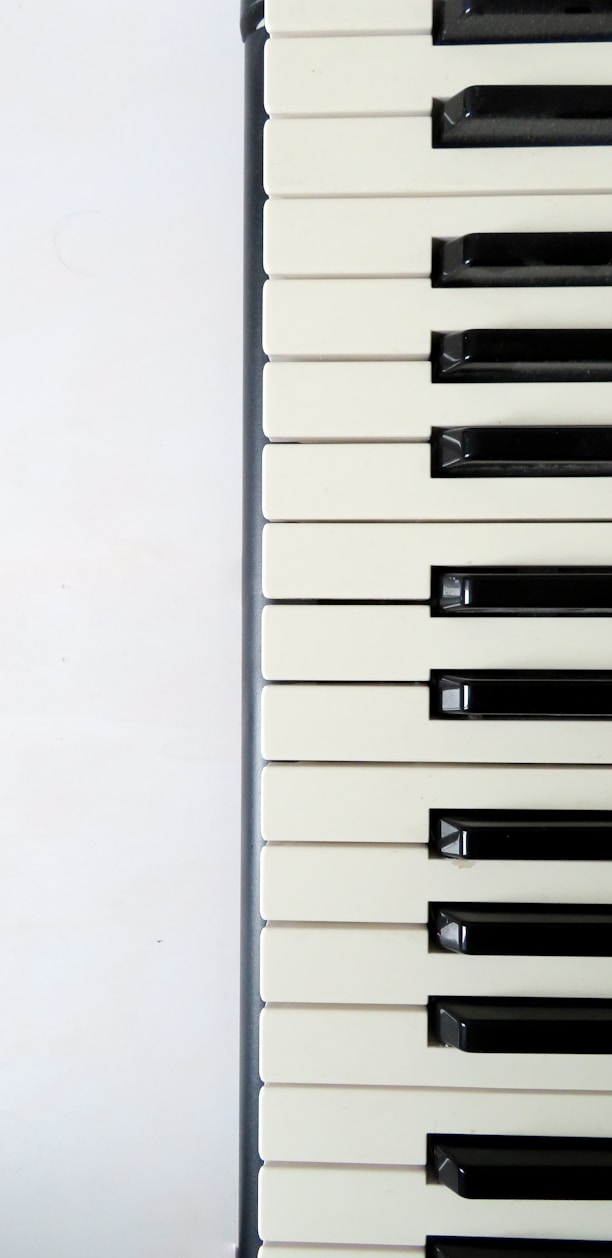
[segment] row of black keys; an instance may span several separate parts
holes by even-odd
[[[585,3],[568,3],[551,0],[444,0],[433,0],[433,34],[435,43],[448,44],[584,41],[606,41],[612,39],[612,0],[591,0]]]

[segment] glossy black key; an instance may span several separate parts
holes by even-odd
[[[432,672],[430,688],[431,705],[430,714],[433,719],[556,719],[612,719],[612,673],[595,671],[583,672],[556,672],[480,670],[468,673]]]
[[[612,1242],[556,1241],[543,1240],[482,1238],[429,1236],[426,1242],[426,1258],[609,1258],[612,1254]]]
[[[612,615],[612,568],[596,569],[534,569],[481,569],[451,570],[437,569],[432,572],[432,586],[431,615],[509,616],[514,615],[557,616]]]
[[[495,904],[480,903],[438,904],[430,904],[429,927],[431,945],[455,953],[484,956],[566,956],[605,957],[612,956],[612,908],[605,905]]]
[[[491,998],[485,997],[435,997],[429,1001],[429,1028],[431,1041],[469,1053],[568,1054],[612,1054],[612,1000]]]
[[[493,1136],[466,1136],[450,1134],[428,1136],[428,1170],[433,1178],[463,1198],[475,1199],[612,1200],[612,1139],[604,1138]]]
[[[580,329],[570,330],[472,329],[465,331],[432,334],[432,379],[434,383],[549,382],[577,381],[585,383],[612,380],[612,329]]]
[[[612,0],[588,0],[584,3],[552,2],[548,0],[434,0],[434,43],[457,44],[585,41],[606,41],[612,39]]]
[[[432,283],[434,287],[459,287],[600,286],[612,283],[612,233],[478,233],[452,239],[435,239],[432,244]]]
[[[612,427],[568,426],[558,427],[498,427],[433,429],[431,443],[431,474],[433,478],[460,477],[466,478],[570,476],[575,477],[612,476]]]
[[[432,108],[432,142],[434,148],[455,148],[559,146],[607,146],[612,144],[612,86],[490,86],[469,86],[448,100],[434,100]]]
[[[445,858],[478,860],[612,860],[612,811],[561,811],[500,809],[496,810],[450,810],[431,810],[429,847],[432,854]]]

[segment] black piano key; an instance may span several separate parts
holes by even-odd
[[[566,146],[607,146],[612,144],[612,86],[494,86],[469,86],[448,100],[434,100],[432,108],[432,142],[434,148]]]
[[[445,858],[477,860],[612,860],[612,811],[482,810],[450,810],[431,810],[429,846],[432,854]]]
[[[478,233],[452,239],[434,239],[432,247],[432,285],[436,287],[582,286],[612,284],[612,233],[587,233]]]
[[[458,44],[587,41],[606,41],[612,39],[612,0],[589,0],[585,3],[552,3],[548,0],[441,0],[434,0],[434,42],[441,44]]]
[[[612,908],[605,905],[498,904],[478,903],[434,904],[430,905],[429,921],[430,939],[432,945],[454,953],[484,956],[563,956],[612,957]]]
[[[612,427],[573,426],[553,427],[497,427],[433,429],[431,443],[431,474],[433,478],[458,477],[468,478],[570,476],[575,477],[612,476]]]
[[[612,1000],[509,998],[435,997],[430,1000],[429,1009],[430,1039],[440,1044],[470,1053],[567,1054],[612,1054]]]
[[[583,569],[473,569],[462,570],[435,569],[432,573],[432,592],[431,605],[432,615],[493,615],[497,616],[522,615],[554,616],[565,615],[612,615],[612,568],[587,570]]]
[[[603,1241],[597,1242],[483,1238],[429,1236],[426,1242],[426,1258],[609,1258],[612,1254],[612,1242]]]
[[[612,330],[589,329],[555,330],[527,329],[471,329],[463,332],[432,333],[432,379],[434,383],[542,382],[585,382],[612,381]]]
[[[428,1137],[428,1171],[435,1180],[463,1198],[475,1199],[612,1200],[612,1138],[493,1136],[467,1136],[451,1134],[433,1134]]]
[[[431,705],[430,714],[433,719],[569,719],[612,719],[612,673],[595,671],[585,672],[557,672],[481,670],[468,673],[456,673],[432,670],[430,687]]]

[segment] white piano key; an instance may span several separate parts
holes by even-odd
[[[431,118],[409,117],[350,119],[274,119],[267,122],[264,135],[264,185],[268,196],[395,196],[580,193],[612,192],[612,167],[606,146],[454,149],[433,149]]]
[[[268,280],[264,288],[264,349],[270,358],[312,358],[379,357],[430,358],[432,332],[482,328],[558,329],[612,328],[612,287],[459,288],[435,289],[427,279],[288,280]]]
[[[612,810],[612,785],[606,768],[507,767],[484,768],[458,765],[293,765],[273,764],[265,767],[262,774],[262,835],[268,843],[426,844],[429,839],[429,809]]]
[[[419,926],[272,925],[264,927],[261,937],[261,992],[263,1000],[272,1004],[407,1006],[425,1004],[431,995],[548,997],[609,999],[612,980],[612,958],[480,956],[429,950],[428,929]]]
[[[268,761],[393,762],[537,763],[574,764],[612,764],[612,720],[477,720],[429,719],[430,688],[422,685],[267,685],[262,692],[262,756]]]
[[[266,27],[271,35],[335,35],[380,34],[384,32],[397,32],[409,35],[427,34],[431,31],[432,17],[432,0],[266,0]]]
[[[515,1090],[612,1092],[612,1057],[605,1055],[468,1053],[428,1044],[426,1007],[393,1008],[337,1006],[282,1006],[266,1006],[260,1019],[260,1074],[264,1083],[386,1087],[482,1088]]]
[[[310,277],[392,276],[423,277],[431,275],[432,238],[452,238],[480,232],[607,232],[612,230],[612,197],[550,196],[478,198],[426,198],[310,200],[268,200],[264,212],[264,267],[269,276],[305,278]]]
[[[321,1247],[262,1245],[259,1251],[258,1258],[425,1258],[425,1250],[421,1247],[404,1247],[400,1249],[391,1249],[387,1247],[383,1250],[379,1249],[359,1247],[359,1249],[343,1247],[340,1251],[336,1248]]]
[[[264,1161],[275,1162],[426,1167],[427,1160],[427,1134],[451,1130],[463,1134],[606,1138],[612,1136],[612,1095],[479,1090],[335,1088],[265,1085],[260,1094],[260,1155]]]
[[[396,599],[425,600],[431,598],[431,568],[438,567],[506,566],[510,567],[605,566],[612,564],[612,525],[605,523],[491,523],[486,525],[457,522],[450,524],[270,524],[263,531],[263,585],[265,596],[272,599],[327,599],[352,600]]]
[[[265,1166],[260,1174],[260,1231],[264,1242],[294,1244],[407,1246],[424,1244],[427,1235],[527,1237],[534,1239],[600,1239],[610,1235],[610,1202],[554,1201],[469,1200],[460,1198],[438,1184],[425,1185],[423,1172],[412,1168],[281,1166]]]
[[[610,81],[610,53],[606,42],[516,44],[449,46],[434,46],[430,36],[381,35],[374,37],[274,39],[267,42],[265,62],[265,109],[271,117],[318,117],[432,114],[432,99],[449,99],[473,84],[502,85],[607,85]]]
[[[274,441],[341,441],[428,440],[433,427],[458,426],[552,425],[577,423],[609,425],[612,412],[612,382],[432,384],[430,362],[386,362],[277,362],[266,365],[264,372],[264,428],[267,436]]]
[[[609,520],[612,516],[612,477],[487,477],[430,477],[431,450],[428,444],[396,444],[268,444],[263,451],[263,513],[268,521],[438,521],[569,520]]]
[[[563,903],[612,904],[612,862],[519,860],[465,862],[460,860],[430,859],[427,848],[406,845],[397,847],[300,844],[266,846],[261,855],[261,914],[265,921],[326,923],[426,924],[430,902]]]
[[[458,661],[462,669],[612,669],[612,620],[608,617],[563,618],[549,617],[505,617],[449,618],[431,617],[429,607],[365,606],[274,605],[263,609],[262,670],[265,680],[337,682],[352,681],[429,681],[431,669],[447,669]]]

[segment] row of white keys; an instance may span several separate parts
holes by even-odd
[[[269,277],[362,277],[366,276],[429,277],[432,265],[432,239],[454,238],[480,232],[517,233],[608,232],[612,230],[612,197],[604,195],[596,197],[574,196],[408,198],[318,199],[274,199],[267,202],[264,211],[264,268]]]
[[[612,764],[612,720],[538,720],[459,720],[430,718],[430,691],[427,685],[330,685],[275,684],[264,687],[262,698],[262,756],[269,761],[391,762],[443,762],[531,764]]]
[[[319,1166],[265,1166],[260,1176],[260,1232],[265,1243],[394,1246],[423,1246],[427,1235],[527,1237],[534,1239],[600,1239],[610,1234],[610,1201],[556,1201],[468,1200],[457,1197],[439,1184],[425,1184],[423,1172],[412,1168],[331,1167]]]
[[[492,194],[607,193],[612,192],[612,167],[606,146],[448,149],[433,149],[431,117],[271,119],[264,131],[264,187],[269,196],[292,197],[486,195]]]
[[[266,1085],[260,1095],[260,1156],[269,1162],[352,1164],[413,1167],[422,1171],[424,1185],[428,1134],[454,1131],[462,1134],[558,1137],[610,1137],[612,1133],[612,1094],[535,1093],[514,1091],[366,1088],[330,1088]]]
[[[523,956],[483,956],[430,950],[427,928],[418,926],[271,924],[264,928],[261,939],[261,980],[263,1000],[273,1004],[402,1006],[425,1005],[431,995],[520,997],[609,999],[612,980],[612,957],[539,957],[531,962]]]
[[[550,904],[612,904],[612,862],[570,860],[485,860],[470,862],[430,858],[427,847],[405,846],[394,847],[310,844],[272,845],[262,852],[261,916],[268,921],[285,922],[389,924],[426,924],[430,902],[474,902]]]
[[[477,328],[522,329],[608,329],[612,327],[612,287],[461,288],[437,289],[426,279],[321,279],[291,280],[269,280],[264,287],[264,350],[271,359],[348,358],[430,358],[432,333]]]
[[[612,624],[609,617],[584,617],[578,622],[573,617],[432,617],[427,606],[363,606],[277,605],[264,608],[262,642],[262,673],[267,681],[367,682],[412,681],[428,682],[432,670],[453,668],[470,669],[591,669],[612,670]]]
[[[600,768],[510,767],[497,764],[494,769],[465,765],[394,765],[272,764],[265,767],[262,778],[261,830],[266,843],[385,844],[425,844],[428,840],[431,810],[612,810],[612,789],[608,770]]]
[[[319,117],[397,115],[431,115],[433,99],[449,99],[475,83],[490,86],[560,85],[608,85],[611,77],[609,45],[605,43],[488,45],[436,46],[428,36],[398,36],[273,39],[266,44],[265,85],[265,108],[270,117]]]
[[[612,413],[612,382],[432,384],[430,362],[393,361],[329,362],[277,362],[265,365],[263,410],[265,434],[273,441],[323,442],[328,441],[428,441],[433,427],[462,426],[554,426],[579,422],[589,425],[609,424]]]
[[[612,1091],[612,1062],[609,1055],[525,1053],[470,1053],[428,1043],[428,1011],[424,1005],[392,1008],[340,1006],[290,1005],[269,1005],[262,1011],[260,1025],[260,1074],[264,1083],[334,1086],[406,1087],[468,1089],[486,1088],[514,1090],[594,1092]],[[488,994],[496,993],[494,970]]]
[[[432,32],[432,0],[266,0],[265,24],[268,31],[272,36],[280,35],[301,36],[308,34],[393,33],[421,34]]]
[[[409,443],[309,444],[278,443],[264,447],[262,512],[268,521],[321,522],[505,520],[612,520],[612,478],[608,477],[432,477],[430,445]]]
[[[612,523],[499,523],[479,524],[459,522],[450,524],[321,524],[278,523],[265,526],[263,536],[263,587],[266,598],[278,600],[330,599],[341,600],[429,600],[432,594],[432,568],[509,567],[605,567],[612,564]]]

